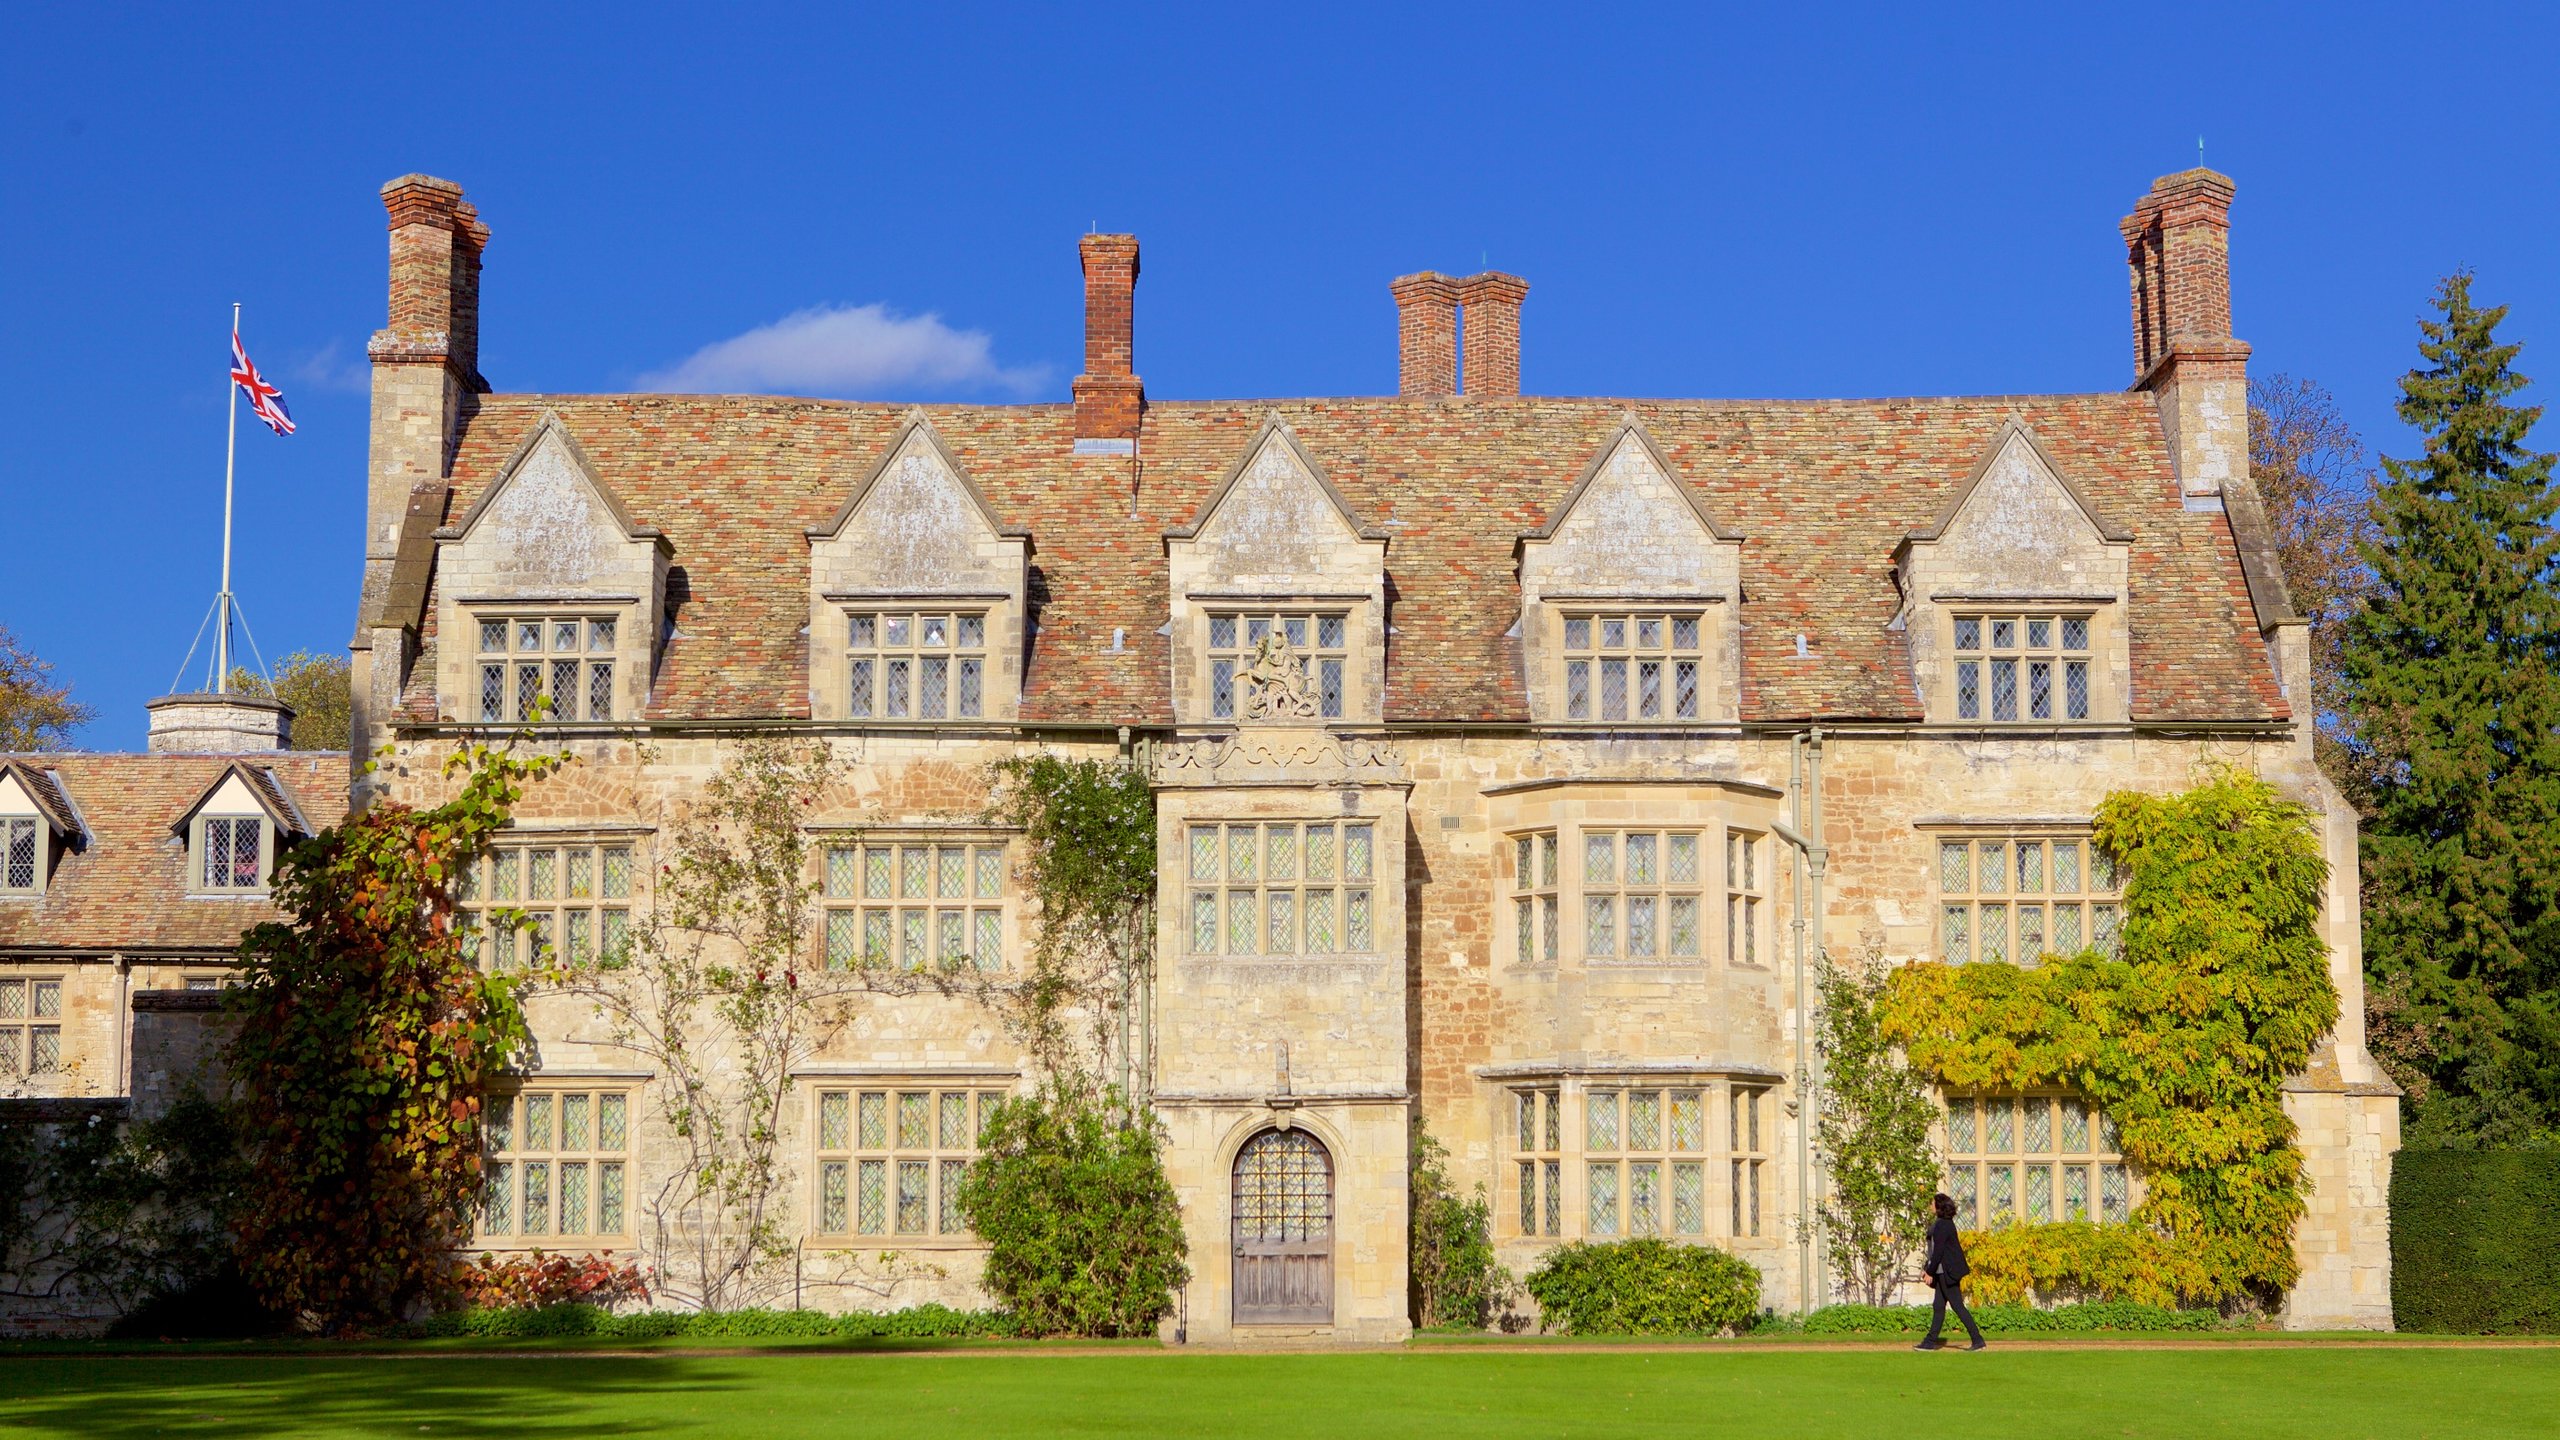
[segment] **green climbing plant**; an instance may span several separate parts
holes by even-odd
[[[1914,964],[1895,972],[1882,1000],[1885,1034],[1951,1089],[1999,1091],[2063,1085],[2084,1094],[2116,1120],[2123,1152],[2146,1182],[2129,1234],[2091,1239],[2072,1226],[2032,1226],[1987,1237],[1972,1259],[1988,1293],[2031,1288],[2049,1294],[2142,1288],[2137,1300],[2172,1292],[2184,1302],[2273,1301],[2299,1274],[2291,1240],[2309,1188],[2281,1091],[2337,1020],[2339,1003],[2317,923],[2327,868],[2311,813],[2253,775],[2224,768],[2183,794],[2113,793],[2098,809],[2094,839],[2127,873],[2121,957],[2091,951],[2030,966]]]

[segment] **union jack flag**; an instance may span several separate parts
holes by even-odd
[[[231,378],[246,394],[256,417],[268,425],[275,434],[286,435],[293,433],[296,427],[286,408],[279,389],[264,379],[246,354],[236,328],[231,337],[232,364]]]

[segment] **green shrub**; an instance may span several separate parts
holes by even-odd
[[[1481,1183],[1470,1198],[1462,1199],[1453,1191],[1446,1169],[1447,1152],[1417,1120],[1413,1121],[1409,1195],[1409,1295],[1412,1323],[1423,1329],[1482,1329],[1489,1325],[1512,1291],[1512,1278],[1498,1258],[1491,1235],[1490,1206]]]
[[[2126,1302],[2085,1302],[2046,1309],[2022,1304],[1986,1304],[1972,1308],[1981,1329],[1993,1333],[2084,1333],[2096,1331],[2171,1332],[2215,1330],[2226,1325],[2217,1311],[2207,1309],[2176,1309]],[[1805,1334],[1910,1334],[1926,1332],[1931,1314],[1930,1306],[1842,1304],[1823,1307],[1804,1317],[1801,1328]]]
[[[1715,1248],[1670,1244],[1654,1238],[1601,1243],[1575,1242],[1549,1252],[1525,1280],[1525,1287],[1541,1308],[1545,1328],[1571,1334],[1695,1334],[1747,1330],[1760,1310],[1761,1274],[1756,1267]]]
[[[1127,1115],[1112,1095],[1051,1084],[1036,1096],[1002,1102],[986,1123],[980,1157],[969,1168],[957,1200],[972,1229],[989,1244],[982,1284],[1035,1334],[1105,1336],[1146,1335],[1173,1309],[1173,1292],[1190,1278],[1178,1200],[1162,1169],[1160,1132],[1150,1114]]]
[[[636,1340],[681,1338],[711,1340],[791,1338],[820,1339],[906,1338],[916,1339],[1017,1338],[1025,1332],[1015,1317],[1001,1311],[958,1311],[933,1303],[894,1312],[831,1314],[816,1311],[753,1309],[719,1312],[644,1312],[619,1316],[591,1304],[569,1303],[535,1308],[472,1308],[443,1313],[406,1328],[405,1333],[418,1337],[516,1339],[581,1338]]]
[[[2394,1317],[2398,1329],[2447,1333],[2560,1333],[2560,1150],[2507,1151],[2403,1150],[2394,1159],[2390,1199]]]

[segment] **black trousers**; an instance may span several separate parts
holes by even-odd
[[[1982,1335],[1964,1300],[1960,1280],[1937,1279],[1932,1282],[1933,1297],[1932,1318],[1924,1343],[1939,1343],[1947,1310],[1951,1306],[1973,1343],[1981,1343]]]

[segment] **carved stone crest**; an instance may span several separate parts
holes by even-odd
[[[1312,680],[1307,659],[1297,651],[1280,628],[1275,626],[1257,642],[1253,655],[1240,676],[1243,692],[1239,704],[1241,719],[1253,721],[1301,720],[1317,718],[1321,703]]]

